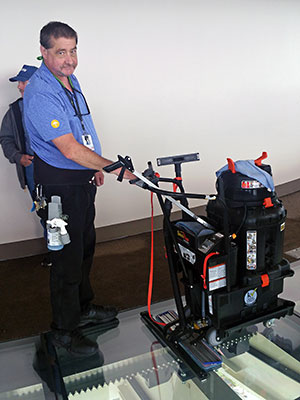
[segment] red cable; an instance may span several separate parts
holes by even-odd
[[[151,344],[151,347],[150,349],[152,361],[153,366],[156,376],[156,378],[158,386],[158,388],[160,383],[158,369],[156,360],[154,352],[154,345],[157,344],[161,345],[159,341],[156,341]]]
[[[153,200],[153,192],[151,192],[151,250],[150,271],[149,279],[148,294],[148,312],[150,319],[154,322],[159,325],[165,326],[167,324],[159,322],[152,318],[151,311],[152,290],[153,286],[153,270],[154,264],[153,259],[154,247],[153,245],[154,241],[154,237],[153,233],[154,229],[153,218],[154,220]]]

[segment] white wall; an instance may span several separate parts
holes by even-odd
[[[104,151],[104,155],[115,160],[117,154],[130,155],[138,171],[145,169],[148,160],[155,162],[156,157],[199,151],[201,163],[186,164],[183,168],[186,190],[214,193],[215,171],[225,163],[227,156],[236,159],[254,159],[263,151],[268,151],[276,185],[299,177],[300,79],[300,2],[296,0],[85,0],[65,0],[61,2],[28,0],[16,0],[1,7],[0,42],[1,57],[0,70],[0,120],[7,109],[7,105],[17,97],[16,84],[8,83],[8,78],[17,72],[23,63],[39,65],[35,57],[39,55],[39,29],[50,20],[59,20],[69,23],[79,34],[79,65],[76,73],[89,103]],[[40,237],[42,233],[37,217],[28,212],[31,206],[28,194],[20,190],[13,166],[0,154],[0,208],[0,243],[4,243]],[[149,215],[149,194],[126,183],[120,184],[111,176],[106,176],[106,185],[98,191],[96,227],[142,218]],[[158,172],[165,175],[171,174],[171,167],[161,167]],[[201,204],[195,200],[192,205]]]

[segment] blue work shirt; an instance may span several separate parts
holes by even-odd
[[[82,116],[85,129],[84,133],[79,117],[76,114],[70,100],[63,87],[46,66],[44,62],[31,78],[26,87],[24,94],[24,119],[25,125],[30,137],[31,147],[41,160],[50,165],[57,168],[83,170],[87,168],[71,160],[66,158],[54,144],[52,140],[63,135],[71,133],[80,144],[83,144],[82,135],[85,133],[91,135],[95,153],[101,156],[101,146],[90,114]],[[86,114],[88,111],[78,80],[73,74],[70,77],[73,87],[77,90],[76,94],[81,114]],[[74,94],[69,92],[75,102]]]

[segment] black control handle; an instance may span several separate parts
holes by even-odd
[[[122,164],[118,161],[115,162],[104,167],[103,168],[104,171],[108,173],[110,173],[116,169],[122,167]]]
[[[123,179],[126,168],[127,169],[132,172],[134,171],[134,169],[132,161],[130,157],[128,156],[125,157],[125,158],[119,155],[118,156],[118,161],[115,162],[104,167],[103,168],[104,171],[108,173],[109,173],[119,168],[121,168],[121,170],[118,176],[117,180],[121,182]]]

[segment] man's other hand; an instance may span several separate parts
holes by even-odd
[[[20,164],[25,167],[26,167],[32,164],[33,158],[34,160],[34,156],[25,154],[23,154],[20,160]]]
[[[104,183],[104,175],[102,171],[99,171],[94,174],[94,181],[97,187],[98,186],[102,186]]]

